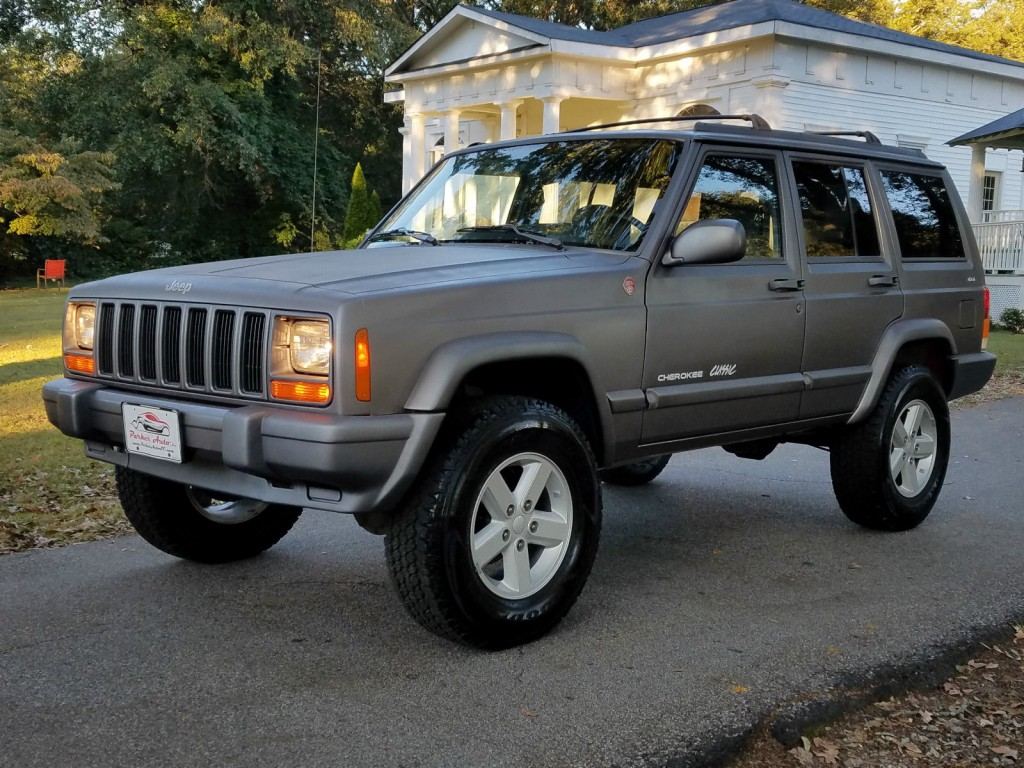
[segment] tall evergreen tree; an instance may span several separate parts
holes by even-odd
[[[366,231],[375,225],[377,221],[374,215],[373,204],[361,164],[357,162],[353,173],[344,228],[344,241],[348,246],[362,238]]]

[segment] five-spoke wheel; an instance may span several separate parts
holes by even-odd
[[[588,575],[596,553],[601,521],[600,489],[593,455],[584,432],[568,414],[547,402],[520,397],[502,397],[479,401],[460,414],[424,471],[412,499],[395,520],[385,540],[388,563],[396,588],[410,614],[423,626],[440,635],[485,648],[501,648],[528,642],[548,632],[574,604]]]
[[[565,476],[550,459],[536,453],[521,453],[507,459],[492,471],[479,495],[471,523],[473,563],[484,584],[497,595],[512,599],[528,597],[544,587],[556,573],[565,556],[572,528],[572,499]]]
[[[948,409],[944,392],[930,369],[920,366],[907,366],[893,373],[874,410],[866,420],[846,429],[835,438],[830,456],[833,486],[843,512],[853,521],[868,528],[891,531],[907,530],[921,523],[932,509],[940,491],[948,463],[950,434]]]

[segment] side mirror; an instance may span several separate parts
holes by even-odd
[[[663,258],[662,263],[668,267],[683,264],[723,264],[738,261],[744,257],[746,249],[746,234],[744,226],[738,221],[733,219],[711,219],[696,222],[678,235],[672,242],[670,250]]]

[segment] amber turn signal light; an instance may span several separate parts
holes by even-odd
[[[287,401],[322,405],[328,403],[331,397],[331,387],[326,383],[280,380],[275,379],[270,381],[270,394],[273,399]]]
[[[73,372],[91,375],[95,375],[95,362],[91,355],[69,354],[65,354],[63,357],[64,364],[66,369]]]
[[[355,393],[357,401],[366,402],[371,401],[371,365],[370,346],[367,329],[363,328],[358,330],[355,335]]]

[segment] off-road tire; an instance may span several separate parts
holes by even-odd
[[[150,544],[168,554],[187,560],[204,563],[221,563],[245,559],[258,555],[278,542],[292,527],[302,512],[300,508],[277,505],[269,505],[253,519],[234,524],[219,523],[209,519],[196,510],[188,496],[187,486],[120,467],[116,467],[116,485],[122,508],[135,530]]]
[[[599,473],[601,480],[611,485],[626,486],[639,486],[649,483],[659,476],[671,459],[671,454],[667,454],[649,458],[636,462],[603,470]]]
[[[584,433],[568,414],[548,402],[524,397],[493,397],[480,400],[452,417],[402,510],[396,516],[385,539],[387,562],[393,583],[407,611],[421,626],[440,636],[483,649],[502,649],[533,641],[551,630],[571,608],[582,590],[596,556],[601,524],[602,506],[594,456]],[[486,478],[505,460],[523,452],[539,453],[554,463],[565,478],[572,503],[572,522],[564,556],[550,580],[535,594],[518,599],[506,599],[489,590],[477,572],[471,556],[472,519]]]
[[[870,529],[893,532],[909,530],[920,524],[930,513],[941,490],[949,460],[950,428],[948,407],[944,393],[929,369],[921,366],[907,366],[892,374],[874,409],[866,420],[845,430],[831,446],[830,461],[833,488],[842,510],[851,521]],[[907,404],[918,398],[928,404],[934,416],[938,435],[934,466],[928,480],[914,497],[906,497],[899,492],[889,469],[891,439],[896,421]]]

